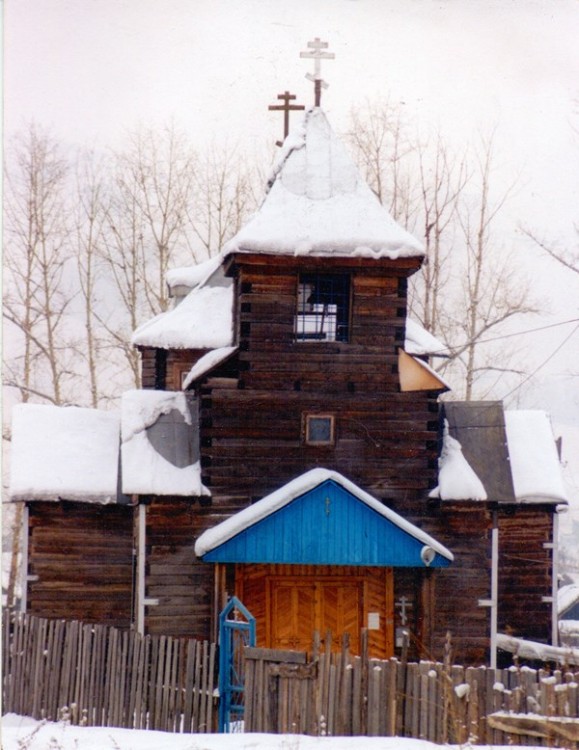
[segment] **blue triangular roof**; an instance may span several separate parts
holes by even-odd
[[[196,553],[208,562],[349,565],[365,566],[446,567],[453,558],[452,553],[441,544],[336,472],[317,469],[307,473],[202,535],[196,545]]]

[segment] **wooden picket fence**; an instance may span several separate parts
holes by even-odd
[[[209,732],[214,730],[214,705],[215,645],[190,639],[140,635],[134,632],[101,625],[45,619],[6,611],[3,616],[2,649],[3,710],[42,719],[67,721],[88,726],[108,726],[183,732]]]
[[[512,744],[573,748],[579,745],[579,673],[568,670],[536,670],[526,667],[493,670],[434,662],[407,663],[401,659],[377,660],[367,656],[367,631],[361,631],[362,656],[350,655],[347,636],[342,641],[340,652],[331,651],[331,636],[327,633],[323,649],[316,640],[312,654],[256,648],[245,648],[245,732],[297,733],[332,736],[353,735],[413,737],[438,743],[507,745]],[[216,646],[212,643],[162,636],[144,636],[106,626],[46,619],[5,612],[3,618],[2,647],[3,710],[46,720],[64,720],[85,725],[159,729],[174,732],[216,732],[215,711]]]
[[[245,650],[246,664],[245,731],[337,736],[342,735],[397,736],[429,740],[436,743],[508,745],[512,743],[576,748],[579,737],[579,672],[536,670],[525,667],[493,670],[485,667],[465,667],[433,662],[407,663],[396,659],[382,660],[350,655],[345,638],[341,652],[333,653],[327,648],[330,638],[326,636],[326,648],[311,654],[251,648]],[[362,632],[362,654],[364,650],[364,636]]]

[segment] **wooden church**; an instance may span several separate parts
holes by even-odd
[[[256,616],[258,646],[308,650],[314,631],[349,632],[352,650],[358,649],[360,629],[367,627],[371,653],[383,658],[400,652],[402,629],[409,631],[412,655],[441,658],[446,634],[451,631],[457,661],[481,664],[493,658],[493,640],[499,631],[550,643],[556,632],[557,508],[566,503],[556,448],[547,416],[539,412],[506,413],[499,402],[441,403],[438,397],[450,387],[429,367],[429,357],[441,345],[407,317],[407,283],[425,259],[421,244],[393,221],[366,184],[318,105],[305,112],[303,124],[285,140],[260,209],[216,257],[195,268],[173,270],[167,279],[176,306],[137,329],[132,340],[142,354],[143,390],[124,394],[121,412],[25,405],[14,410],[12,500],[26,503],[23,608],[34,614],[106,622],[147,632],[216,639],[218,613],[233,594]]]

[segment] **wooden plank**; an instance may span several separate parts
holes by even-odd
[[[198,732],[201,722],[200,715],[201,693],[199,687],[201,683],[202,657],[202,643],[196,640],[195,645],[194,659],[190,667],[192,671],[191,676],[192,703],[191,714],[191,732]]]
[[[275,662],[279,662],[301,664],[305,664],[307,660],[307,654],[303,652],[273,649],[268,649],[252,647],[244,647],[244,659],[251,659]]]

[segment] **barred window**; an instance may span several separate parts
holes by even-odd
[[[300,274],[298,289],[298,307],[295,322],[295,333],[297,341],[348,341],[349,335],[350,281],[348,274],[321,274]]]

